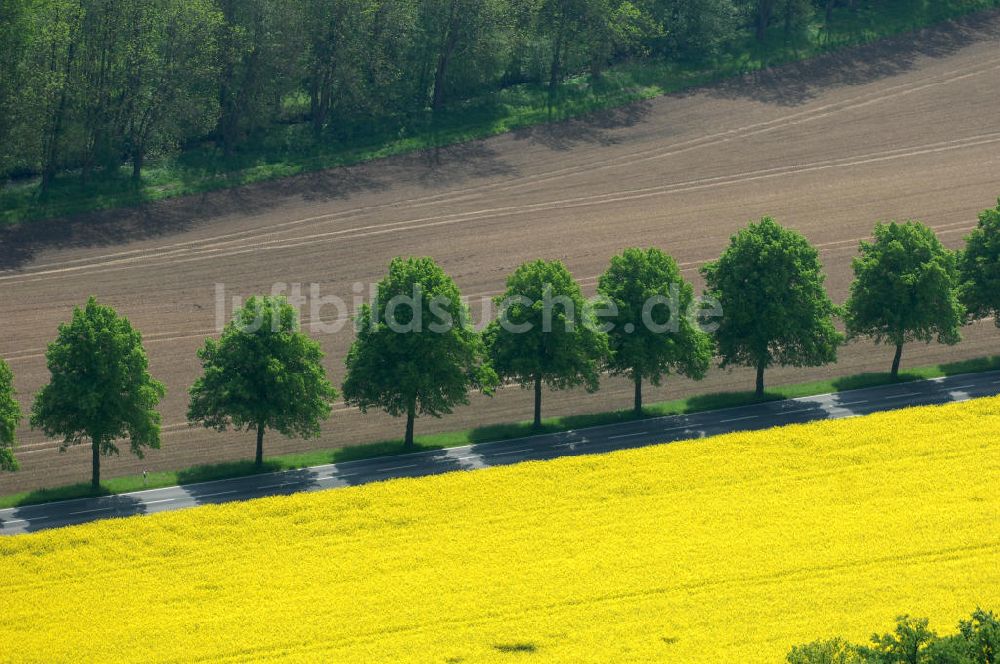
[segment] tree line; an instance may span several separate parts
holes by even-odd
[[[957,633],[941,636],[929,628],[929,619],[920,619],[905,615],[898,617],[893,632],[885,634],[873,634],[868,645],[854,644],[842,638],[827,639],[793,647],[786,657],[787,664],[996,664],[1000,655],[1000,621],[993,612],[977,608],[968,619],[959,620]]]
[[[462,109],[467,102],[516,85],[546,86],[552,94],[567,77],[585,73],[598,80],[607,66],[620,60],[649,58],[706,63],[749,36],[764,40],[770,25],[789,39],[806,37],[817,19],[829,24],[832,11],[857,12],[884,4],[886,0],[5,0],[0,6],[0,178],[40,176],[43,195],[59,172],[74,171],[84,183],[130,164],[137,181],[147,160],[195,145],[208,145],[226,156],[263,140],[269,131],[292,125],[308,128],[316,145],[377,132],[399,136],[427,127],[445,108]]]
[[[456,283],[430,258],[394,258],[373,302],[362,304],[355,318],[357,334],[345,360],[344,402],[365,412],[374,408],[405,419],[404,448],[413,448],[416,417],[440,417],[465,403],[474,389],[490,396],[504,383],[534,390],[534,426],[541,427],[543,388],[597,390],[602,372],[626,376],[635,384],[634,412],[641,417],[643,383],[657,384],[673,373],[701,380],[715,357],[721,366],[744,366],[756,370],[756,396],[765,396],[765,371],[772,366],[819,366],[836,361],[838,347],[850,339],[865,337],[892,348],[891,377],[898,376],[904,344],[917,341],[957,344],[963,324],[1000,315],[1000,199],[997,206],[982,212],[962,251],[945,248],[930,228],[916,221],[876,224],[872,240],[861,242],[847,303],[835,306],[827,294],[818,252],[801,234],[766,217],[739,230],[719,259],[702,266],[706,298],[698,302],[674,259],[658,248],[625,248],[598,279],[598,297],[589,303],[562,262],[538,260],[522,264],[507,279],[505,292],[495,298],[501,311],[481,332],[475,329]],[[256,465],[262,465],[265,431],[309,438],[317,435],[339,393],[326,377],[320,345],[301,330],[296,309],[283,297],[253,296],[237,311],[217,339],[207,339],[198,353],[204,372],[189,389],[188,422],[219,430],[248,430],[256,434]],[[30,414],[31,426],[62,439],[62,449],[86,441],[92,446],[92,485],[99,486],[101,456],[119,453],[116,441],[127,439],[134,454],[159,446],[160,416],[156,409],[165,388],[150,375],[141,336],[125,318],[91,298],[60,330],[45,354],[51,378],[36,396]],[[21,415],[9,367],[0,359],[0,467],[16,470],[14,434]],[[380,306],[409,296],[409,307]],[[709,327],[701,319],[709,307],[716,309]],[[839,316],[847,333],[834,326]]]

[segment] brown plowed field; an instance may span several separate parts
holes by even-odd
[[[933,226],[948,245],[957,246],[975,223],[977,211],[993,205],[1000,194],[1000,13],[988,13],[913,35],[700,90],[641,103],[587,120],[543,127],[422,154],[126,210],[0,230],[0,281],[4,316],[0,355],[11,363],[24,407],[47,377],[42,352],[61,321],[91,293],[129,317],[144,334],[154,375],[166,382],[163,447],[140,461],[126,453],[105,463],[105,476],[246,457],[252,453],[252,436],[191,429],[184,424],[187,388],[200,370],[194,351],[215,327],[215,284],[223,283],[231,296],[270,290],[274,282],[320,283],[324,294],[353,298],[352,284],[379,280],[393,255],[431,255],[450,272],[478,311],[480,301],[502,289],[505,276],[520,262],[538,257],[563,259],[589,294],[612,254],[627,246],[656,245],[673,254],[700,288],[697,266],[719,254],[731,234],[750,219],[768,214],[804,233],[821,251],[833,298],[845,299],[857,246],[878,219],[918,218]],[[0,493],[87,479],[90,455],[82,446],[59,455],[56,443],[24,427],[21,432],[22,472],[0,477]],[[378,414],[362,415],[339,404],[319,440],[295,442],[270,435],[266,451],[275,453],[385,439],[401,435],[403,423]],[[510,387],[491,399],[478,397],[446,419],[419,419],[418,434],[529,418],[530,394]],[[890,351],[857,342],[843,349],[835,367],[770,370],[770,384],[889,368]],[[912,366],[994,354],[1000,347],[1000,335],[990,323],[969,327],[960,346],[911,345],[903,360]],[[591,412],[629,406],[631,387],[620,379],[607,379],[598,394],[546,392],[545,415]],[[700,392],[750,388],[753,378],[747,371],[714,371],[700,384],[678,378],[646,394],[649,401]],[[352,334],[317,334],[327,354],[328,369],[338,383]],[[329,306],[321,318],[337,318]]]

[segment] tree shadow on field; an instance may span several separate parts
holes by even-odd
[[[133,242],[163,238],[209,226],[226,218],[264,215],[279,208],[289,208],[279,221],[322,214],[331,210],[318,206],[329,201],[349,201],[357,195],[387,192],[397,183],[416,182],[426,186],[444,186],[517,173],[514,169],[484,142],[478,141],[376,160],[360,164],[306,173],[242,186],[144,203],[134,206],[0,225],[0,270],[15,270],[27,266],[39,253],[50,250],[118,246]],[[292,206],[303,204],[314,207],[296,212]]]
[[[862,45],[849,47],[802,61],[784,64],[723,81],[704,88],[690,90],[679,94],[706,94],[713,97],[732,99],[750,99],[765,103],[791,107],[805,103],[831,88],[860,85],[899,75],[913,69],[921,59],[946,57],[976,42],[997,40],[1000,36],[1000,14],[995,11],[984,11],[941,24]]]
[[[619,144],[622,140],[614,134],[614,130],[635,126],[647,117],[652,111],[652,103],[647,100],[639,100],[623,106],[601,110],[579,117],[516,129],[511,132],[515,140],[527,141],[544,146],[555,151],[569,151],[580,145],[590,145],[609,146]]]

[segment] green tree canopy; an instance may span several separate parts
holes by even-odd
[[[961,339],[959,331],[966,313],[958,298],[958,275],[956,255],[942,245],[931,229],[919,222],[909,221],[905,223],[878,223],[874,231],[874,242],[861,242],[860,255],[852,261],[855,277],[846,306],[847,331],[850,337],[868,336],[878,343],[891,344],[896,348],[891,370],[893,377],[897,377],[904,344],[911,341],[930,342],[935,336],[940,343],[955,344]]]
[[[642,389],[643,379],[659,386],[663,377],[672,371],[696,379],[704,378],[713,354],[711,338],[699,328],[691,314],[695,304],[692,284],[684,280],[675,260],[657,248],[642,249],[628,248],[620,255],[614,256],[609,267],[599,279],[598,292],[613,304],[616,314],[603,320],[611,325],[608,333],[610,350],[608,367],[612,373],[629,375],[635,385],[634,408],[637,415],[642,413]]]
[[[22,417],[20,406],[16,399],[13,384],[13,374],[6,362],[0,359],[0,470],[13,471],[18,469],[19,465],[14,453],[16,445],[16,429]]]
[[[284,436],[318,437],[321,422],[329,416],[337,392],[327,379],[322,362],[323,354],[318,343],[301,331],[296,310],[283,297],[255,296],[248,299],[225,327],[219,340],[208,339],[198,353],[205,373],[190,387],[189,422],[222,431],[228,428],[256,431],[256,466],[263,464],[263,441],[266,429],[276,430]]]
[[[764,370],[772,365],[817,366],[836,361],[837,349],[844,339],[832,323],[837,310],[825,291],[822,270],[816,249],[799,233],[781,226],[771,218],[765,216],[757,223],[752,223],[732,237],[730,245],[718,260],[702,267],[707,295],[719,303],[722,313],[715,336],[723,367],[731,365],[754,367],[757,373],[756,394],[764,396]]]
[[[966,248],[961,254],[959,263],[961,279],[960,298],[971,319],[981,319],[993,316],[996,327],[1000,327],[1000,199],[998,205],[980,213],[977,227],[966,240]]]
[[[48,346],[46,357],[51,379],[36,396],[31,413],[31,424],[51,436],[63,436],[61,450],[89,439],[92,450],[92,485],[96,490],[100,484],[100,459],[102,455],[118,454],[117,440],[128,437],[132,454],[143,458],[143,448],[160,448],[160,418],[155,408],[166,392],[164,386],[151,377],[140,333],[111,307],[99,304],[92,296],[84,308],[75,308],[71,322],[59,326],[57,339]]]
[[[391,261],[388,274],[378,285],[376,303],[361,306],[356,320],[357,336],[346,359],[347,374],[343,387],[345,401],[365,412],[371,408],[380,409],[395,417],[406,415],[405,448],[413,447],[414,421],[418,415],[440,416],[451,413],[454,406],[468,403],[469,390],[477,388],[490,395],[499,381],[487,361],[481,336],[471,327],[468,311],[453,280],[430,258],[397,257]]]
[[[500,306],[498,319],[489,324],[485,333],[493,365],[501,378],[515,381],[522,387],[534,386],[534,426],[541,427],[541,400],[543,382],[556,390],[582,385],[590,392],[598,390],[600,369],[609,351],[607,335],[599,329],[593,312],[584,299],[578,285],[561,261],[538,260],[520,265],[507,279],[506,291],[494,299]]]

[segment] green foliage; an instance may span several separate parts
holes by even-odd
[[[320,435],[320,423],[329,416],[336,391],[326,377],[319,344],[300,331],[296,310],[282,297],[255,296],[248,299],[226,326],[219,340],[207,339],[198,354],[205,373],[190,387],[189,422],[222,431],[229,428],[255,430],[257,434],[257,466],[263,463],[263,438],[266,429],[276,430],[284,436],[309,438]]]
[[[59,326],[57,339],[48,346],[46,357],[51,379],[36,396],[31,413],[31,425],[44,431],[46,435],[63,437],[61,450],[89,439],[92,447],[92,484],[96,489],[100,481],[100,455],[118,454],[117,440],[128,437],[132,454],[142,458],[144,447],[160,448],[160,414],[154,409],[165,394],[165,387],[149,375],[147,357],[140,334],[125,317],[120,317],[111,307],[100,305],[92,296],[84,308],[75,307],[71,322]]]
[[[576,116],[914,28],[999,4],[998,0],[895,0],[884,2],[822,2],[815,12],[809,0],[505,0],[129,0],[7,0],[0,4],[0,178],[13,180],[0,189],[0,223],[68,214],[213,190],[487,136],[554,119]],[[760,8],[768,9],[763,39],[754,39]]]
[[[662,378],[672,371],[697,380],[705,375],[713,354],[711,339],[697,326],[693,286],[683,278],[675,260],[660,250],[630,248],[612,258],[611,264],[598,281],[598,292],[614,305],[617,316],[602,317],[602,321],[611,326],[608,332],[610,353],[607,367],[611,373],[628,375],[636,384],[635,411],[641,412],[641,387],[643,379],[660,386]]]
[[[855,277],[846,306],[847,331],[850,337],[868,336],[878,343],[893,344],[897,350],[891,373],[897,374],[903,345],[912,341],[930,342],[935,336],[939,343],[956,344],[961,338],[959,330],[964,320],[965,311],[958,298],[958,273],[955,253],[945,248],[930,228],[918,222],[877,224],[874,231],[874,242],[861,242],[860,255],[852,261]]]
[[[905,615],[897,618],[897,624],[893,633],[880,635],[874,633],[871,639],[873,646],[861,648],[861,652],[869,661],[887,664],[922,664],[926,659],[926,651],[931,643],[938,639],[937,634],[928,628],[929,620],[925,618],[917,619]]]
[[[735,39],[738,33],[738,11],[732,0],[660,0],[653,3],[652,13],[663,28],[662,35],[650,41],[654,53],[695,62],[707,62],[719,56]]]
[[[959,631],[961,636],[969,646],[968,651],[970,658],[975,662],[983,662],[987,664],[997,664],[1000,660],[1000,619],[990,611],[977,608],[969,620],[959,621]]]
[[[980,213],[977,227],[966,240],[965,250],[960,254],[959,264],[961,281],[960,298],[971,319],[980,319],[993,316],[996,325],[1000,328],[1000,199],[997,206]]]
[[[703,266],[707,295],[719,303],[722,314],[715,335],[723,366],[738,365],[757,368],[757,393],[763,395],[763,371],[772,365],[817,366],[836,361],[837,349],[844,339],[834,328],[833,319],[837,311],[824,289],[824,277],[816,249],[799,233],[782,227],[768,216],[756,223],[752,223],[732,237],[730,245],[718,260]]]
[[[9,471],[17,470],[19,465],[14,453],[16,445],[16,429],[22,417],[20,406],[17,400],[13,385],[13,374],[6,362],[0,359],[0,470]]]
[[[793,647],[785,660],[790,664],[996,664],[1000,646],[1000,624],[994,614],[977,608],[970,620],[960,620],[958,634],[941,637],[928,628],[928,619],[916,619],[909,616],[899,616],[893,633],[872,635],[870,645],[855,645],[838,638]]]
[[[857,647],[840,638],[830,639],[792,647],[786,658],[788,664],[865,664],[865,660],[858,651]]]
[[[599,384],[599,372],[609,351],[607,335],[599,329],[593,309],[584,299],[577,283],[562,262],[537,260],[520,265],[507,279],[505,292],[493,300],[501,307],[496,320],[490,323],[485,333],[493,365],[501,378],[514,381],[525,388],[533,385],[535,390],[535,424],[541,424],[541,388],[543,383],[554,389],[563,389],[583,385],[587,391],[597,391]]]
[[[343,387],[345,402],[358,407],[365,413],[370,408],[381,409],[393,416],[407,415],[405,446],[412,447],[414,418],[418,415],[439,416],[450,413],[455,405],[467,403],[470,389],[479,389],[490,395],[497,384],[496,374],[485,360],[485,351],[481,337],[471,326],[468,311],[453,280],[430,258],[396,258],[391,261],[388,274],[378,285],[376,303],[362,305],[356,320],[357,336],[346,358],[347,375]]]

